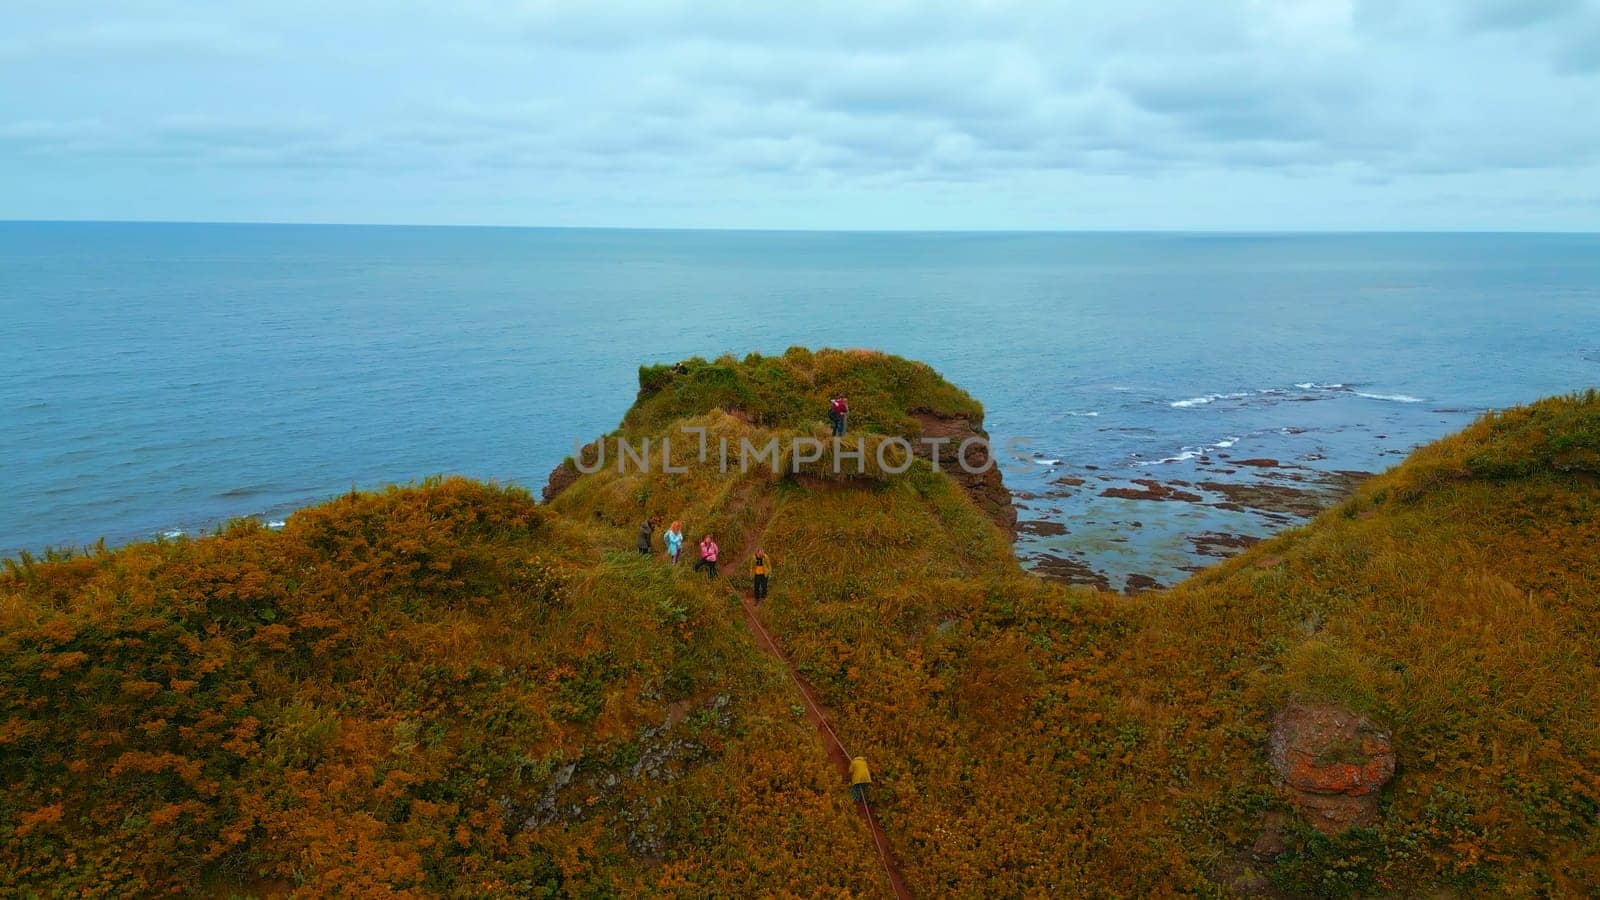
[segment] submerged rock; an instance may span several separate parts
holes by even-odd
[[[1229,558],[1261,541],[1260,537],[1212,531],[1206,531],[1198,534],[1190,535],[1188,539],[1193,546],[1195,554],[1222,558]]]
[[[1123,499],[1140,500],[1190,502],[1199,502],[1202,496],[1171,486],[1175,484],[1188,484],[1184,482],[1175,482],[1165,484],[1153,479],[1133,479],[1132,483],[1139,486],[1138,488],[1118,487],[1109,488],[1101,492],[1100,496]]]

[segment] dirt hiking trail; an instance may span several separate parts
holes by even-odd
[[[740,591],[739,596],[744,613],[745,623],[758,647],[782,664],[804,702],[807,717],[822,737],[825,751],[844,783],[848,784],[850,755],[810,686],[762,622],[753,595]],[[868,801],[854,804],[857,814],[867,826],[871,835],[892,894],[900,900],[908,900],[913,897],[903,877],[900,864]],[[738,572],[758,547],[776,511],[770,504],[761,511],[757,525],[738,552],[730,558],[725,570],[730,574]]]

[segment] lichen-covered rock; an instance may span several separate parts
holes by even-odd
[[[1291,701],[1275,714],[1269,741],[1269,757],[1278,781],[1313,826],[1324,833],[1339,834],[1356,825],[1373,824],[1378,816],[1378,793],[1394,776],[1396,759],[1390,737],[1367,718],[1335,705]]]

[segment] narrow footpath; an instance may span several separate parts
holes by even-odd
[[[804,702],[807,716],[822,737],[826,751],[844,783],[848,784],[850,755],[817,700],[813,691],[762,623],[752,597],[742,593],[741,598],[747,627],[760,648],[782,663]],[[864,801],[855,805],[857,813],[869,828],[892,894],[901,900],[908,900],[913,896],[906,885],[899,863],[868,802]]]

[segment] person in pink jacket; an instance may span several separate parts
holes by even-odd
[[[706,534],[699,543],[700,557],[693,568],[696,572],[706,567],[709,571],[709,577],[716,578],[718,574],[716,565],[718,557],[719,549],[711,534]]]

